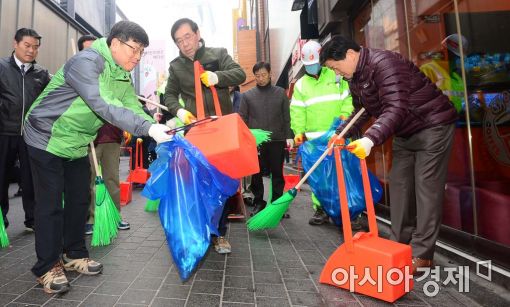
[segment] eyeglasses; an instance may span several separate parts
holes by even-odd
[[[181,38],[176,39],[175,42],[178,46],[182,46],[185,42],[189,42],[194,36],[194,33],[187,33]]]
[[[121,40],[119,40],[121,43],[129,47],[132,51],[132,55],[134,56],[138,54],[140,54],[140,57],[143,57],[144,53],[144,48],[136,48],[132,46],[126,42]]]

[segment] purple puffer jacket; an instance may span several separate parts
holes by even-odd
[[[347,136],[357,131],[361,131],[363,124],[372,116],[376,118],[375,123],[363,134],[373,141],[375,145],[380,145],[393,135],[406,138],[426,128],[453,123],[457,120],[458,116],[455,109],[450,101],[413,63],[397,53],[384,50],[361,48],[360,57],[353,78],[348,81],[355,109],[346,123],[364,106],[366,111],[355,124]],[[336,130],[341,131],[345,123]]]

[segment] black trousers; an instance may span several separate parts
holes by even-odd
[[[73,259],[88,257],[88,251],[85,244],[84,231],[90,200],[90,165],[88,156],[74,160],[70,160],[59,157],[43,150],[28,146],[28,151],[32,168],[34,182],[36,206],[35,211],[35,243],[37,259],[37,263],[33,266],[32,271],[36,276],[41,276],[51,269],[55,263],[59,260],[62,253]]]
[[[435,245],[441,224],[442,216],[442,209],[447,171],[453,140],[455,128],[454,124],[425,129],[406,139],[398,137],[393,138],[392,154],[393,154],[389,185],[390,193],[390,211],[392,226],[391,238],[396,241],[411,245],[413,256],[425,259],[433,259],[435,249]]]
[[[23,191],[22,196],[22,201],[25,214],[25,225],[32,227],[34,223],[34,207],[35,203],[34,196],[34,189],[27,150],[27,146],[21,136],[8,136],[0,135],[0,204],[3,215],[6,216],[9,210],[8,190],[9,186],[9,178],[17,157],[20,162],[20,178],[19,185]]]
[[[269,141],[260,145],[259,152],[259,164],[261,172],[254,175],[252,175],[251,188],[254,195],[254,203],[256,204],[263,201],[264,189],[262,175],[262,170],[267,169],[272,177],[272,202],[282,196],[284,187],[283,167],[284,155],[284,150],[286,145],[285,141]]]

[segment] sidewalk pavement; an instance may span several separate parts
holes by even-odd
[[[211,249],[194,275],[186,282],[181,281],[171,258],[163,231],[157,214],[144,212],[145,201],[140,195],[140,190],[134,190],[132,203],[122,209],[123,218],[131,223],[131,229],[119,232],[118,237],[110,247],[90,248],[91,258],[104,263],[104,273],[98,276],[79,275],[74,272],[66,273],[72,285],[71,290],[63,295],[47,295],[36,282],[30,270],[36,259],[34,248],[34,233],[25,232],[23,225],[23,214],[20,197],[11,198],[10,225],[8,231],[11,241],[11,247],[0,250],[0,306],[219,306],[238,307],[259,306],[411,306],[510,306],[510,301],[499,296],[501,289],[496,285],[479,283],[471,276],[469,293],[460,293],[456,284],[442,285],[440,281],[437,295],[429,297],[425,293],[434,289],[423,287],[431,278],[415,283],[415,289],[392,305],[369,297],[318,283],[318,278],[325,261],[341,242],[341,232],[334,225],[310,226],[307,221],[312,214],[310,203],[310,192],[306,186],[298,194],[290,209],[291,219],[285,219],[277,229],[269,231],[250,233],[243,222],[230,222],[228,238],[232,246],[232,253],[228,255],[218,255]],[[456,266],[445,258],[438,254],[436,258],[440,265]],[[126,178],[127,162],[123,157],[121,178]],[[9,196],[15,193],[17,186],[11,184]],[[447,276],[442,271],[441,282]],[[384,237],[384,227],[380,228]],[[90,236],[86,239],[90,245]]]

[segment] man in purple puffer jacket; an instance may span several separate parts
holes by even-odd
[[[413,253],[413,275],[421,267],[433,267],[434,250],[441,223],[444,185],[446,180],[448,162],[452,145],[457,114],[454,107],[447,97],[411,62],[399,54],[391,51],[363,48],[353,41],[340,36],[335,36],[321,48],[320,63],[332,69],[348,81],[355,109],[351,116],[337,129],[337,135],[362,107],[367,110],[354,125],[347,137],[355,131],[359,131],[371,116],[376,120],[365,132],[362,138],[351,143],[351,151],[361,159],[369,155],[373,146],[383,144],[388,138],[393,137],[392,151],[393,157],[389,184],[390,192],[392,240],[411,245]]]

